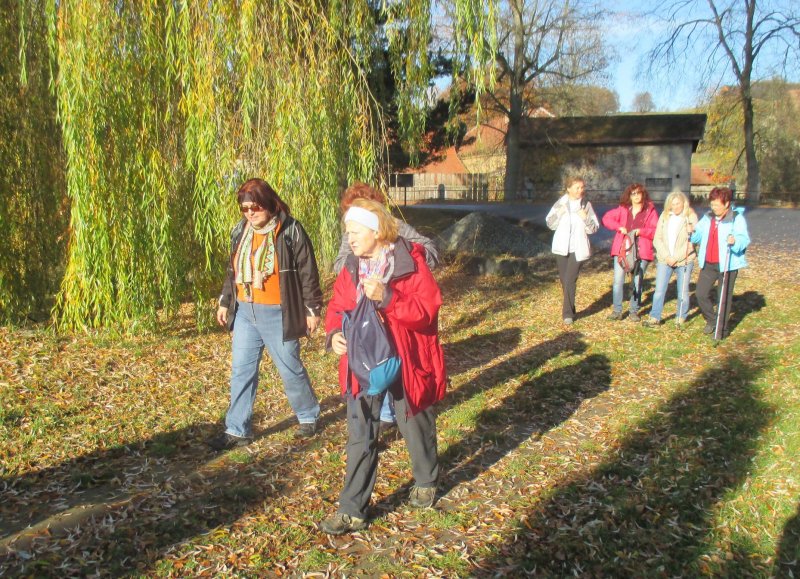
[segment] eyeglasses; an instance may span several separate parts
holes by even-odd
[[[253,204],[251,205],[239,205],[240,210],[243,214],[250,213],[256,213],[261,212],[266,210],[258,204]]]

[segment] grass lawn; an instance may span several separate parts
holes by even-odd
[[[405,505],[411,470],[402,440],[390,433],[384,440],[370,530],[333,539],[317,532],[315,523],[334,511],[343,477],[346,428],[332,354],[324,354],[321,334],[306,343],[304,357],[323,407],[322,432],[310,442],[293,440],[294,422],[272,365],[265,362],[254,417],[258,438],[250,447],[215,456],[203,443],[218,431],[227,406],[230,341],[224,332],[197,333],[189,306],[161,333],[133,337],[110,334],[56,335],[43,328],[0,328],[0,571],[5,576],[398,576],[630,576],[795,576],[800,554],[800,475],[800,339],[800,256],[780,254],[765,246],[748,250],[751,266],[737,278],[733,335],[714,348],[694,307],[684,330],[674,327],[674,290],[665,308],[666,323],[656,329],[606,320],[611,300],[610,258],[595,255],[578,280],[578,321],[568,329],[560,321],[560,290],[553,262],[543,260],[528,274],[502,278],[468,276],[452,263],[435,272],[445,294],[440,325],[452,385],[439,413],[440,498],[434,509],[416,512]],[[424,233],[439,232],[452,216],[405,208],[404,216]],[[644,306],[648,310],[653,278],[650,271]]]

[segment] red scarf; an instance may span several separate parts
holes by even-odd
[[[719,262],[719,256],[718,221],[716,217],[712,217],[709,232],[709,237],[706,249],[706,256],[705,263],[718,264]]]

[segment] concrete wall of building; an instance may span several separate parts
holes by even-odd
[[[578,175],[586,179],[587,189],[594,198],[612,201],[616,200],[627,185],[634,182],[644,183],[654,201],[663,201],[671,191],[678,190],[690,193],[691,143],[679,144],[633,146],[599,146],[548,148],[530,148],[523,152],[523,176],[534,184],[533,198],[550,199],[562,191],[564,179],[572,175]]]

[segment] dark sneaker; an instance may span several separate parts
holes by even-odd
[[[319,523],[319,529],[323,532],[332,535],[341,535],[347,533],[358,531],[366,529],[368,525],[366,520],[355,517],[342,513],[337,513]]]
[[[310,438],[314,436],[317,431],[317,425],[316,421],[311,423],[300,423],[297,428],[295,432],[295,438]]]
[[[411,490],[409,500],[409,505],[414,508],[429,508],[433,506],[435,499],[436,491],[436,487],[422,487],[414,486]]]
[[[642,326],[646,327],[647,328],[656,328],[660,325],[660,321],[655,319],[656,318],[649,317],[642,321]]]
[[[703,330],[704,335],[705,334],[713,334],[715,331],[715,324],[710,322],[707,322]]]
[[[628,320],[634,323],[638,323],[641,319],[637,312],[630,312],[628,318]]]
[[[244,447],[252,443],[252,438],[248,437],[240,437],[232,435],[228,433],[223,433],[209,440],[207,444],[213,449],[217,451],[229,450],[240,447]]]
[[[617,321],[621,320],[622,316],[621,312],[613,312],[606,318],[610,321]]]

